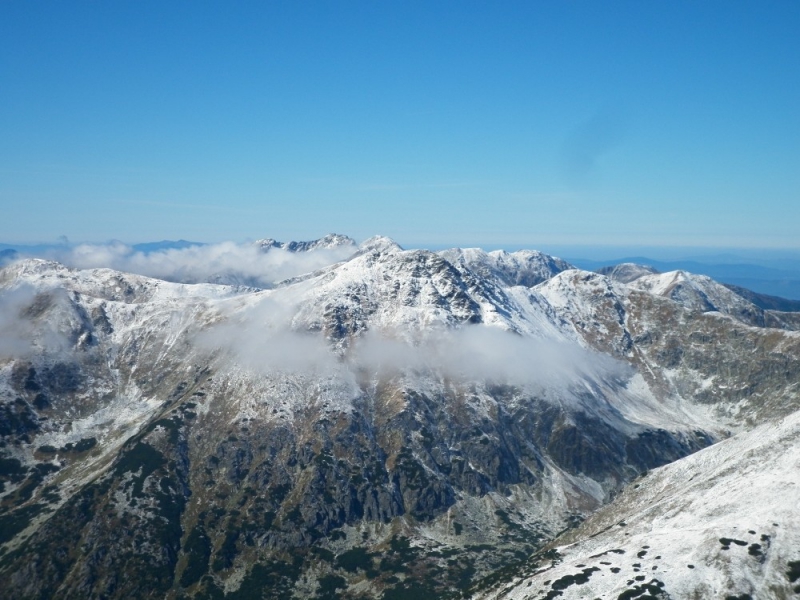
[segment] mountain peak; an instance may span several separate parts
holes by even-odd
[[[363,241],[359,246],[359,250],[363,252],[375,250],[380,251],[399,251],[404,249],[393,240],[387,236],[375,235]]]
[[[455,265],[468,268],[484,277],[491,276],[499,280],[506,285],[531,287],[549,279],[558,273],[573,268],[569,263],[538,251],[528,250],[522,250],[510,253],[503,250],[488,252],[478,248],[455,248],[442,251],[438,254]]]
[[[602,274],[622,283],[629,283],[645,275],[655,275],[660,273],[658,270],[650,266],[635,263],[625,262],[616,265],[604,267],[597,270],[598,273]]]
[[[268,251],[273,248],[280,249],[292,252],[303,252],[324,249],[351,247],[355,250],[357,246],[356,242],[352,238],[340,234],[330,233],[323,237],[315,240],[307,241],[297,241],[281,242],[271,238],[267,238],[255,241],[255,245],[259,247],[264,251]]]

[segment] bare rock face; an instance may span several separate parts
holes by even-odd
[[[630,284],[578,270],[537,252],[405,251],[386,238],[375,238],[354,249],[351,258],[262,291],[208,284],[182,285],[104,270],[74,271],[54,263],[23,261],[0,270],[3,337],[0,360],[0,575],[11,598],[360,598],[447,597],[460,594],[497,570],[491,582],[617,497],[645,473],[677,461],[730,435],[796,412],[800,351],[797,335],[785,329],[754,327],[733,310],[711,310],[637,279]],[[265,244],[283,251],[314,252],[312,246]],[[333,235],[324,243],[350,247],[352,240]]]

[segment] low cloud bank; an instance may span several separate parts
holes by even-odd
[[[33,330],[32,323],[24,315],[24,311],[28,307],[34,296],[33,290],[28,288],[20,288],[0,293],[0,359],[4,359],[25,356],[32,350],[32,343],[31,338]]]
[[[44,257],[78,269],[107,268],[180,283],[218,283],[259,287],[268,287],[275,282],[311,272],[348,258],[355,250],[349,246],[315,249],[298,253],[275,247],[266,252],[254,244],[240,244],[232,242],[163,249],[144,253],[118,241],[106,244],[85,244],[70,248],[52,249]]]
[[[342,368],[341,362],[320,334],[297,332],[290,327],[295,308],[291,304],[266,298],[237,314],[227,315],[226,319],[198,333],[195,340],[201,348],[210,351],[221,352],[236,364],[250,370],[265,374],[281,373],[334,374]]]
[[[46,292],[39,292],[31,286],[24,285],[0,291],[0,360],[26,358],[35,353],[61,353],[69,347],[69,341],[64,332],[60,330],[58,319],[50,319],[47,310],[54,304],[69,301],[64,290],[53,290]]]
[[[525,337],[494,327],[482,325],[471,325],[462,328],[438,332],[413,345],[395,338],[373,333],[367,335],[355,342],[349,360],[356,368],[378,373],[409,370],[420,372],[430,370],[452,378],[464,381],[487,381],[521,386],[535,384],[541,386],[557,385],[567,381],[604,376],[622,376],[625,372],[624,366],[610,358],[584,349],[576,344],[550,339],[538,339]]]
[[[264,375],[297,374],[350,377],[354,375],[389,376],[405,373],[432,374],[462,381],[485,381],[521,386],[547,387],[589,379],[623,378],[629,375],[627,366],[609,357],[595,353],[565,341],[536,339],[519,335],[486,325],[471,325],[456,329],[429,331],[411,342],[406,331],[371,331],[354,339],[346,349],[335,350],[320,333],[292,330],[292,308],[276,301],[270,300],[202,332],[196,340],[207,350],[220,352],[235,364]]]

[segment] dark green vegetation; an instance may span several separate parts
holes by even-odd
[[[560,555],[556,549],[548,549],[536,553],[526,560],[506,565],[502,568],[481,579],[468,589],[468,595],[472,595],[491,588],[498,583],[528,576],[542,568],[545,564],[554,565],[561,563],[562,559]]]
[[[4,543],[11,540],[17,534],[26,528],[34,517],[41,513],[47,506],[39,504],[29,504],[13,511],[0,515],[0,543]]]
[[[796,561],[790,561],[787,566],[787,576],[790,582],[793,583],[800,580],[800,560]]]
[[[786,575],[790,583],[794,583],[800,580],[800,560],[789,561],[789,564],[785,566],[787,566]],[[793,590],[795,594],[800,594],[800,585],[796,585],[792,590]]]
[[[69,453],[78,453],[85,452],[95,447],[97,442],[96,438],[93,437],[89,438],[80,439],[77,443],[67,443],[64,447],[60,448],[60,452]]]
[[[719,539],[720,544],[722,545],[722,550],[729,550],[731,544],[735,544],[741,546],[747,546],[747,542],[742,540],[727,538],[724,537]]]
[[[183,548],[186,559],[186,565],[180,577],[180,585],[185,588],[197,583],[200,579],[207,571],[212,548],[211,541],[200,526],[196,526],[191,532],[185,543]]]
[[[649,582],[635,585],[624,591],[618,596],[617,600],[630,600],[634,599],[645,600],[668,600],[670,597],[668,593],[664,591],[664,583],[656,579],[653,579]],[[644,580],[644,577],[637,577],[637,579]]]
[[[556,597],[556,593],[573,585],[581,585],[587,583],[594,572],[601,570],[595,567],[586,568],[577,573],[564,576],[556,580],[551,583],[551,590],[546,597],[548,599]]]

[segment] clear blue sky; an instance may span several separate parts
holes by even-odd
[[[800,247],[800,1],[477,2],[343,1],[337,2],[59,2],[3,0],[0,8],[0,242],[51,241],[64,234],[74,241],[185,239],[212,241],[258,238],[309,239],[334,230],[360,239],[380,232],[404,244],[541,246],[579,244]]]

